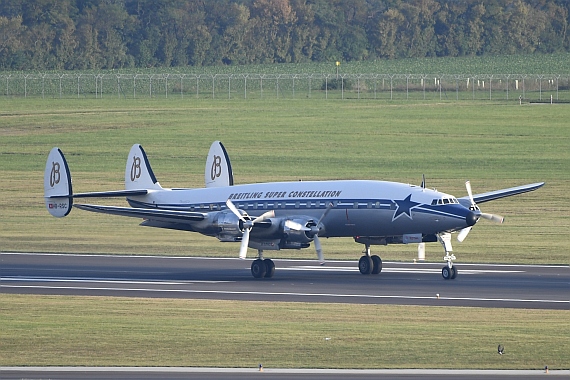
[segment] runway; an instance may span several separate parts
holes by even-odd
[[[275,260],[276,268],[275,276],[270,279],[254,279],[250,272],[251,260],[181,257],[5,253],[0,253],[0,292],[15,294],[41,294],[170,298],[246,300],[259,301],[391,304],[446,306],[548,309],[570,309],[570,266],[457,264],[459,274],[455,280],[444,280],[441,275],[442,263],[418,263],[384,262],[380,275],[360,275],[356,261],[329,261],[324,267],[311,260]]]

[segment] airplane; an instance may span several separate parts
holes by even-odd
[[[142,226],[195,232],[216,238],[222,242],[240,242],[239,258],[246,259],[248,248],[257,249],[258,255],[251,265],[251,272],[254,278],[272,278],[275,271],[275,262],[263,256],[265,251],[308,248],[313,243],[320,265],[325,263],[320,238],[351,237],[357,242],[364,245],[364,250],[357,266],[363,275],[378,274],[382,271],[382,259],[377,255],[371,255],[370,245],[401,244],[439,242],[445,251],[442,277],[446,280],[455,279],[458,272],[452,261],[457,259],[452,252],[451,235],[456,232],[458,241],[462,242],[476,223],[481,219],[502,223],[503,216],[481,212],[478,204],[536,190],[543,186],[544,182],[530,184],[473,195],[470,182],[466,182],[467,195],[459,198],[426,187],[424,177],[420,186],[395,182],[367,180],[331,180],[234,184],[233,172],[227,151],[221,141],[214,141],[210,148],[204,172],[205,188],[163,188],[156,178],[144,149],[138,144],[134,144],[129,153],[125,170],[125,190],[73,193],[71,175],[64,154],[57,146],[49,152],[44,174],[44,193],[46,208],[55,217],[66,217],[73,207],[87,211],[142,219]],[[75,204],[75,199],[125,197],[130,207],[122,207],[82,203]]]

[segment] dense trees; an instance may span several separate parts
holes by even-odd
[[[86,69],[139,67],[297,62],[342,60],[347,61],[386,58],[532,53],[550,53],[570,50],[569,24],[570,2],[562,0],[253,0],[0,0],[0,69],[24,70],[37,69]]]

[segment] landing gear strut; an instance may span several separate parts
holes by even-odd
[[[453,266],[453,262],[457,258],[450,252],[452,251],[451,240],[451,233],[445,233],[438,235],[438,240],[442,245],[446,254],[442,259],[448,263],[442,269],[442,277],[446,280],[455,279],[458,273],[457,268]]]
[[[359,269],[360,273],[365,275],[372,274],[379,274],[382,269],[382,261],[380,257],[376,255],[370,255],[370,245],[365,243],[365,249],[362,253],[366,254],[362,256],[359,261]]]
[[[275,266],[274,262],[270,259],[263,259],[263,251],[259,249],[258,254],[258,258],[252,262],[251,267],[251,272],[254,278],[269,278],[273,277],[275,270]]]

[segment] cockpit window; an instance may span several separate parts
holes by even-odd
[[[447,198],[443,198],[433,199],[431,205],[438,205],[455,204],[459,204],[459,201],[454,197],[445,197]]]

